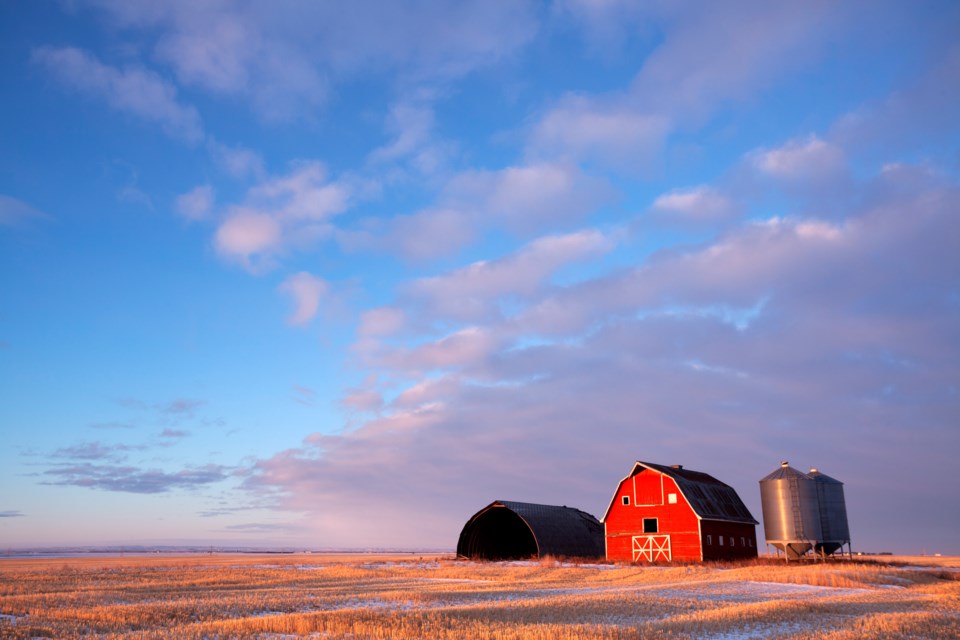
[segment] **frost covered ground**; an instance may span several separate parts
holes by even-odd
[[[455,560],[451,557],[375,556],[257,556],[249,555],[0,560],[0,637],[185,638],[249,637],[404,638],[707,638],[714,640],[760,639],[960,638],[960,559],[924,558],[842,561],[785,565],[771,560],[721,565],[645,566],[546,561],[488,563]]]

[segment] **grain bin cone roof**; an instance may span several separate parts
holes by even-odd
[[[775,470],[760,480],[760,482],[775,480],[791,479],[795,478],[809,480],[810,476],[794,468],[790,467],[787,462],[782,462],[779,468]]]
[[[842,482],[825,474],[815,468],[811,469],[808,475],[812,478],[818,482],[832,484],[843,484]]]

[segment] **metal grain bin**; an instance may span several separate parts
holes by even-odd
[[[829,555],[842,548],[844,544],[850,545],[850,537],[844,496],[843,483],[812,468],[808,475],[815,483],[817,490],[820,518],[821,534],[820,542],[816,545],[816,551],[825,555]]]
[[[788,462],[782,462],[780,468],[760,480],[761,501],[766,542],[783,551],[788,559],[797,559],[815,546],[822,538],[820,514],[816,482],[809,476],[789,466]]]

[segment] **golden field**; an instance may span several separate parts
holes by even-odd
[[[772,638],[850,640],[858,638],[960,638],[960,558],[889,558],[786,565],[768,558],[744,563],[649,567],[552,561],[488,563],[458,561],[449,556],[200,554],[72,558],[0,559],[0,637],[5,638],[314,638],[465,638],[469,639],[572,638],[710,638],[717,640]]]

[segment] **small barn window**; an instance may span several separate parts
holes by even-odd
[[[718,536],[720,546],[724,546],[724,538],[721,534],[720,536]]]
[[[730,541],[730,545],[731,547],[735,546],[735,542],[734,537],[731,536],[729,540]]]
[[[747,546],[745,537],[741,537],[741,546]]]
[[[668,503],[671,504],[676,504],[677,502],[677,494],[675,493],[672,493],[668,494]]]
[[[630,503],[630,497],[626,495],[625,494],[622,498],[622,504],[625,505],[629,505]]]
[[[643,518],[643,533],[658,533],[658,518]]]
[[[706,544],[712,546],[713,543],[711,534],[707,534],[706,537]]]
[[[749,547],[753,547],[753,543],[752,539],[748,539],[747,542]]]

